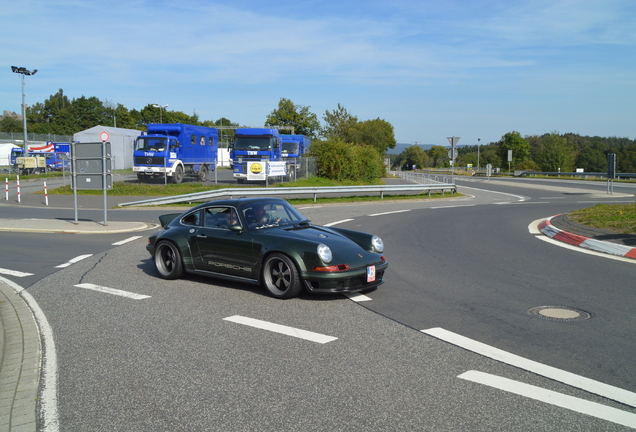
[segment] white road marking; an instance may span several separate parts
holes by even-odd
[[[629,427],[636,428],[636,414],[631,413],[617,409],[538,387],[524,383],[493,375],[477,371],[469,371],[457,376],[460,378],[526,397],[563,408],[580,413],[598,418]]]
[[[92,256],[92,254],[87,254],[85,255],[81,255],[70,260],[66,263],[56,266],[56,268],[64,268],[70,266],[70,265]]]
[[[24,277],[33,275],[32,273],[28,273],[12,270],[0,268],[0,274],[4,274],[12,276],[20,277]]]
[[[117,242],[116,242],[111,245],[117,246],[122,245],[129,242],[133,241],[142,237],[143,236],[134,236],[127,239]]]
[[[349,221],[353,221],[355,219],[345,219],[343,220],[337,221],[323,225],[323,226],[327,226],[327,227],[342,223],[349,222]]]
[[[305,209],[309,209],[322,208],[322,206],[309,206],[305,207],[301,207],[297,208],[299,210]]]
[[[357,293],[345,293],[343,294],[351,300],[357,302],[368,301],[373,300],[369,297],[365,295]]]
[[[105,293],[116,295],[133,299],[138,300],[150,298],[151,296],[139,294],[134,293],[117,289],[105,287],[87,283],[79,284],[75,285],[75,287],[92,290]]]
[[[39,332],[42,343],[41,347],[42,353],[41,379],[40,384],[39,410],[41,419],[40,430],[47,432],[57,432],[59,429],[59,424],[57,394],[57,358],[52,330],[43,312],[33,297],[24,288],[10,280],[0,277],[0,280],[13,288],[24,300],[28,305],[36,319],[39,328]]]
[[[631,406],[636,407],[636,394],[629,391],[549,366],[518,356],[440,328],[432,328],[421,332],[478,354],[560,382]]]
[[[233,322],[286,335],[295,337],[322,344],[337,340],[336,337],[329,336],[295,328],[269,322],[246,317],[236,315],[222,319]]]
[[[471,205],[456,205],[442,206],[438,206],[430,207],[430,209],[438,209],[453,208],[470,207],[477,206],[473,204]]]
[[[472,189],[484,192],[498,194],[511,196],[518,199],[520,201],[525,201],[526,199],[525,197],[513,194],[508,193],[482,189],[478,188],[470,187],[466,186],[462,186],[460,187],[465,188]]]
[[[406,212],[412,211],[409,209],[404,209],[406,210],[400,210],[387,212],[372,214],[368,215],[370,216],[378,216],[392,214]]]

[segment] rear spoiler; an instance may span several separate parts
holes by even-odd
[[[159,220],[161,224],[162,228],[165,228],[169,223],[182,214],[183,213],[174,213],[170,214],[167,214],[159,216]]]

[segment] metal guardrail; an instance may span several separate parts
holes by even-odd
[[[515,175],[520,177],[537,175],[554,176],[562,176],[585,177],[608,177],[607,172],[596,173],[590,172],[544,172],[525,171],[518,173],[520,174],[515,173]],[[615,179],[624,178],[636,178],[636,173],[621,173],[615,172]]]
[[[219,198],[240,196],[241,197],[252,196],[297,195],[313,195],[314,203],[318,195],[345,193],[379,193],[382,200],[385,193],[408,192],[428,192],[430,197],[431,191],[441,191],[442,195],[446,190],[456,193],[456,184],[447,183],[425,184],[386,185],[358,186],[318,187],[286,187],[264,188],[229,188],[169,197],[162,197],[132,202],[122,203],[118,206],[142,206],[172,204],[186,202],[204,202]]]

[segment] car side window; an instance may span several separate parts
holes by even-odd
[[[240,225],[238,215],[235,209],[231,207],[209,207],[204,210],[204,225],[206,228],[229,229],[230,226],[236,225]]]
[[[200,211],[197,211],[190,213],[182,218],[181,221],[182,224],[192,226],[200,226]]]

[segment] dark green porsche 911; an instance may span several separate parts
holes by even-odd
[[[162,230],[148,238],[147,249],[153,258],[159,275],[166,279],[177,279],[185,272],[263,285],[273,297],[284,299],[297,296],[304,289],[310,292],[325,293],[344,293],[361,291],[375,288],[384,282],[384,273],[388,265],[384,252],[383,242],[378,236],[350,230],[314,225],[285,200],[274,198],[244,198],[239,199],[212,201],[195,207],[183,213],[160,216]]]

